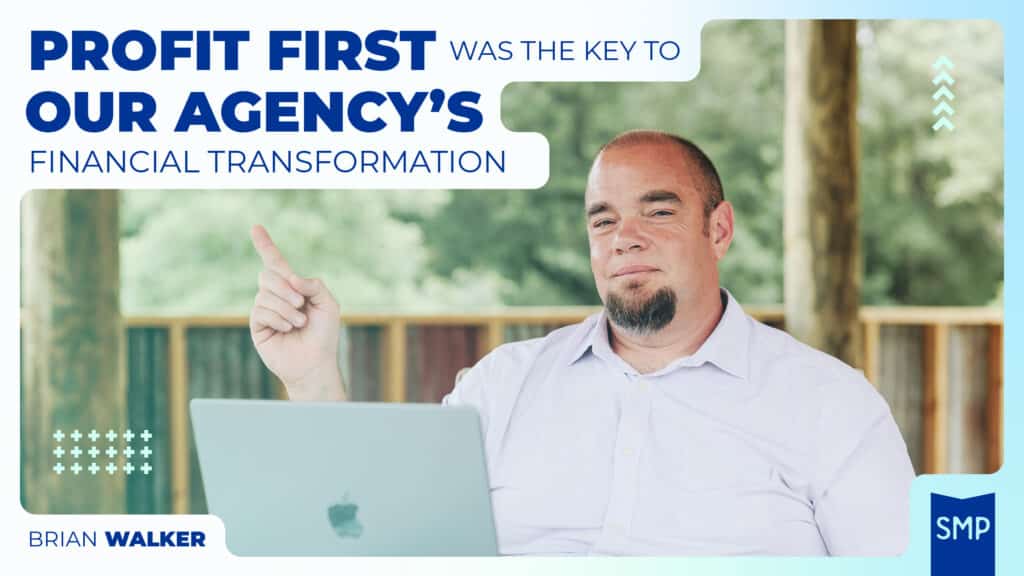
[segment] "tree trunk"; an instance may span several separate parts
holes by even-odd
[[[48,190],[30,192],[22,202],[22,426],[22,504],[31,513],[115,513],[124,511],[124,476],[119,458],[100,453],[94,460],[87,452],[94,445],[103,452],[110,446],[121,452],[125,418],[123,361],[124,347],[119,305],[118,194],[112,190]],[[94,443],[86,436],[93,428],[102,435],[113,429],[120,436],[112,442],[101,436]],[[103,467],[112,462],[119,468],[112,474],[104,469],[93,475],[86,468],[92,461]],[[70,468],[76,461],[84,468],[76,476]],[[83,435],[77,442],[70,437],[76,429]],[[75,445],[83,452],[76,458],[70,454]],[[60,475],[53,468],[59,461],[65,467]],[[59,446],[65,452],[58,458],[53,451]],[[59,441],[53,436],[59,430],[63,436]]]
[[[861,366],[862,346],[858,316],[861,282],[858,179],[859,161],[857,121],[857,66],[856,21],[789,21],[786,26],[785,200],[785,309],[787,330],[796,337],[855,366]]]

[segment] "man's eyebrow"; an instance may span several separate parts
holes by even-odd
[[[589,206],[586,211],[586,214],[588,218],[600,213],[610,211],[611,209],[610,205],[606,202],[597,202]]]
[[[680,204],[683,203],[679,195],[674,192],[665,190],[652,190],[640,197],[639,202],[644,203],[669,202]],[[607,212],[612,210],[611,206],[608,202],[601,201],[593,204],[587,207],[586,214],[588,218],[603,212]]]
[[[646,193],[640,198],[640,202],[645,203],[652,203],[665,201],[682,204],[681,198],[674,192],[663,190],[653,190]]]

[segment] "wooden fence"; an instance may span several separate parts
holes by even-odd
[[[996,308],[865,308],[861,312],[865,342],[865,374],[887,399],[900,426],[917,472],[989,472],[1000,467],[1002,454],[1002,313]],[[128,426],[154,432],[154,473],[147,477],[131,476],[128,481],[128,511],[138,513],[205,513],[205,502],[188,417],[188,400],[199,397],[284,398],[283,387],[262,365],[250,341],[246,317],[127,317]],[[501,343],[540,336],[559,326],[579,322],[596,308],[558,308],[516,309],[487,314],[414,315],[388,314],[344,315],[341,348],[342,368],[351,398],[360,401],[435,402],[451,389],[456,373]],[[765,323],[783,327],[782,307],[747,307],[747,312]]]

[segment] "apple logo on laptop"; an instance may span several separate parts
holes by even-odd
[[[349,501],[347,492],[342,501],[332,505],[327,509],[329,523],[339,538],[358,538],[362,535],[363,527],[357,517],[358,509],[357,505]]]

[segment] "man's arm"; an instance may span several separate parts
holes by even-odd
[[[312,401],[344,401],[346,397],[338,362],[339,324],[339,307],[333,296],[321,280],[301,277],[294,273],[264,228],[256,224],[251,231],[252,241],[264,264],[258,279],[259,286],[250,315],[250,334],[261,360],[285,385],[290,399]]]
[[[830,555],[875,556],[889,556],[902,554],[909,543],[910,527],[910,488],[915,475],[904,441],[887,404],[866,380],[860,377],[858,382],[843,384],[861,389],[852,394],[842,394],[824,414],[827,423],[830,419],[832,430],[823,432],[821,451],[823,465],[821,481],[814,504],[816,523]],[[834,411],[846,412],[842,416]]]

